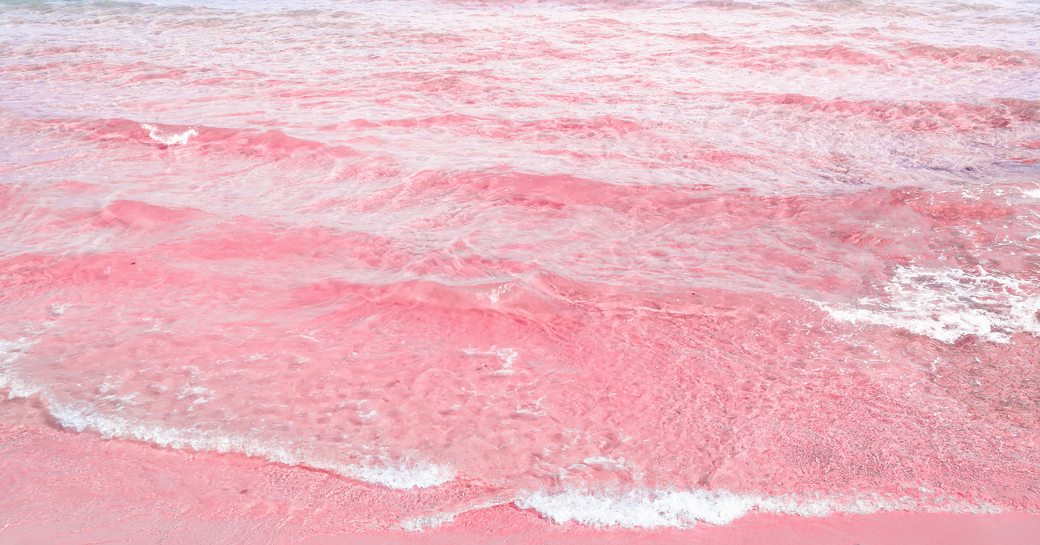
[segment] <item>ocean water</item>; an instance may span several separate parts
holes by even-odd
[[[273,1],[0,2],[0,390],[0,542],[18,543],[18,528],[48,528],[68,542],[101,528],[136,537],[173,543],[296,543],[311,537],[374,531],[429,532],[498,509],[550,527],[667,531],[726,525],[753,514],[818,517],[844,513],[1037,513],[1040,493],[1040,2],[728,1]]]

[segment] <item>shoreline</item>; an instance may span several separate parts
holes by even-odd
[[[311,545],[386,545],[405,542],[421,545],[493,544],[540,545],[619,545],[636,542],[654,545],[702,544],[707,545],[773,544],[777,545],[1032,545],[1040,531],[1040,513],[1025,512],[979,513],[933,513],[894,511],[865,514],[838,513],[819,517],[753,512],[722,526],[702,522],[689,529],[599,528],[572,523],[558,524],[509,503],[461,512],[450,521],[417,531],[364,529],[358,522],[389,509],[404,509],[400,492],[352,482],[333,475],[237,455],[167,449],[148,444],[62,430],[47,425],[26,399],[2,402],[4,416],[21,415],[20,425],[0,427],[3,474],[27,477],[6,483],[12,497],[26,498],[19,504],[8,503],[0,514],[0,543],[55,545],[91,542],[148,543],[157,540],[173,543],[234,543],[238,542]],[[183,492],[172,497],[163,494],[172,490]],[[369,508],[370,516],[357,511]]]
[[[462,516],[454,523],[419,534],[406,532],[316,537],[304,540],[300,545],[386,545],[405,542],[424,545],[486,544],[547,545],[619,545],[633,543],[656,545],[760,545],[1032,545],[1040,531],[1040,513],[968,514],[891,512],[866,515],[835,514],[827,517],[813,518],[791,515],[753,514],[727,525],[700,524],[687,530],[643,530],[586,528],[575,525],[554,526],[526,512],[503,507]]]

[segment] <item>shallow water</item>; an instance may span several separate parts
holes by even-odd
[[[113,511],[228,521],[251,528],[251,542],[285,542],[333,533],[396,529],[427,532],[466,513],[510,506],[554,524],[655,529],[727,524],[753,512],[816,516],[883,511],[979,513],[1035,511],[1040,503],[1040,271],[1040,3],[1018,0],[982,4],[854,2],[300,2],[222,2],[3,2],[0,11],[0,384],[9,400],[0,407],[0,492],[22,500],[0,510],[0,528],[37,521],[69,505],[79,509],[54,527]],[[118,481],[152,483],[131,492]],[[121,475],[106,474],[115,455]]]

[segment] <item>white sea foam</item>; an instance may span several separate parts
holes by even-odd
[[[39,394],[39,388],[32,384],[23,380],[15,373],[14,365],[29,348],[33,343],[20,339],[16,341],[0,340],[0,390],[7,390],[7,399],[15,399],[28,397]]]
[[[524,509],[534,509],[555,523],[575,522],[592,526],[619,526],[632,528],[689,527],[701,520],[715,524],[725,524],[743,516],[755,507],[754,501],[750,498],[722,492],[697,491],[689,492],[660,492],[630,491],[626,493],[607,493],[599,494],[576,490],[557,493],[535,492],[523,496],[516,501],[517,506]]]
[[[734,493],[722,490],[673,491],[669,490],[632,490],[621,492],[594,492],[586,490],[569,490],[555,493],[540,491],[525,494],[513,502],[520,508],[534,510],[554,523],[574,522],[596,527],[655,528],[690,528],[700,521],[716,525],[727,524],[752,512],[771,513],[818,517],[839,513],[867,514],[883,511],[968,512],[975,513],[1000,511],[996,506],[982,503],[978,504],[943,498],[925,501],[904,497],[893,497],[874,494],[863,494],[847,497],[835,496],[763,496]]]
[[[31,344],[23,340],[14,341],[0,340],[0,368],[7,368],[20,358],[22,354]]]
[[[502,284],[486,291],[481,293],[485,294],[489,300],[493,303],[498,303],[502,295],[509,291],[513,286],[512,284]]]
[[[491,373],[498,376],[503,376],[515,374],[516,370],[514,365],[519,356],[519,352],[513,348],[509,347],[503,347],[491,346],[487,351],[483,351],[476,348],[466,348],[462,349],[463,353],[469,355],[485,355],[497,357],[502,363],[502,368]]]
[[[883,295],[859,300],[856,305],[817,304],[837,320],[894,327],[952,344],[963,336],[973,335],[987,342],[1008,343],[1012,334],[1025,332],[1040,336],[1040,321],[1037,314],[1040,310],[1040,287],[1008,276],[986,272],[982,268],[973,273],[957,269],[925,269],[917,267],[896,267],[892,278],[883,288]]]
[[[787,495],[769,496],[735,493],[723,490],[695,490],[685,491],[638,489],[599,491],[571,489],[557,492],[540,491],[526,492],[511,501],[517,508],[533,510],[549,521],[557,524],[574,523],[595,527],[615,527],[648,529],[667,528],[686,529],[702,522],[717,525],[727,524],[753,512],[792,515],[807,517],[823,517],[838,513],[863,514],[892,511],[975,513],[994,513],[1002,511],[999,507],[988,503],[974,503],[954,498],[938,497],[915,499],[910,497],[867,493],[847,495]],[[495,500],[465,508],[415,517],[403,521],[400,526],[407,531],[420,531],[453,522],[459,514],[511,502]]]
[[[427,488],[442,485],[454,479],[454,472],[449,466],[435,464],[419,459],[404,459],[381,465],[361,466],[357,465],[349,466],[349,475],[357,479],[397,489]]]
[[[191,137],[198,136],[198,131],[194,128],[188,129],[180,133],[166,134],[156,126],[149,124],[141,124],[141,127],[149,132],[149,137],[155,141],[168,146],[175,145],[183,145],[187,143]]]
[[[27,342],[0,340],[0,390],[7,390],[9,399],[37,396],[42,400],[54,421],[64,428],[80,432],[92,429],[106,438],[127,439],[150,443],[163,447],[220,453],[236,453],[266,459],[273,462],[330,471],[353,479],[397,489],[425,488],[442,485],[454,479],[454,470],[449,466],[433,463],[417,456],[411,456],[399,459],[382,458],[365,464],[346,463],[287,446],[252,437],[223,432],[179,428],[156,423],[143,422],[116,415],[103,413],[87,402],[60,402],[42,388],[20,378],[12,366],[32,344]]]
[[[400,527],[407,531],[414,532],[418,532],[453,522],[460,513],[452,511],[452,512],[437,513],[414,517],[401,522]]]
[[[300,450],[251,437],[223,432],[183,429],[159,424],[136,421],[116,415],[102,414],[86,403],[66,404],[50,402],[48,407],[52,416],[62,427],[81,432],[91,428],[107,438],[133,439],[171,448],[222,453],[238,453],[288,465],[295,465],[330,471],[347,477],[396,489],[424,488],[441,485],[452,480],[455,474],[450,467],[429,462],[419,458],[407,458],[399,460],[381,460],[372,465],[349,464],[304,452]]]
[[[199,386],[190,386],[185,385],[177,391],[177,399],[181,400],[192,399],[187,411],[193,411],[200,405],[207,403],[210,400],[213,393],[210,389]]]

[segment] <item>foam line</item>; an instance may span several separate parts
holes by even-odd
[[[454,479],[454,470],[449,466],[433,463],[418,457],[408,457],[396,460],[382,459],[371,465],[348,464],[246,436],[212,431],[187,430],[160,424],[136,421],[120,416],[101,413],[88,403],[66,403],[57,401],[42,388],[21,379],[13,369],[13,364],[32,344],[0,340],[0,389],[8,390],[8,399],[38,396],[55,422],[64,428],[78,432],[93,430],[108,438],[135,440],[169,448],[221,453],[236,453],[265,459],[277,463],[330,471],[349,478],[395,489],[427,488],[442,485]]]
[[[535,511],[548,520],[561,524],[574,522],[593,527],[656,528],[689,528],[700,522],[721,525],[730,523],[752,512],[786,514],[810,517],[820,517],[838,513],[867,514],[884,511],[953,512],[988,513],[1000,512],[995,505],[943,498],[925,500],[876,494],[813,496],[788,495],[778,496],[763,496],[735,493],[723,490],[699,490],[683,491],[661,490],[631,490],[619,492],[596,492],[575,489],[559,492],[534,491],[523,495],[514,502],[518,507]]]

